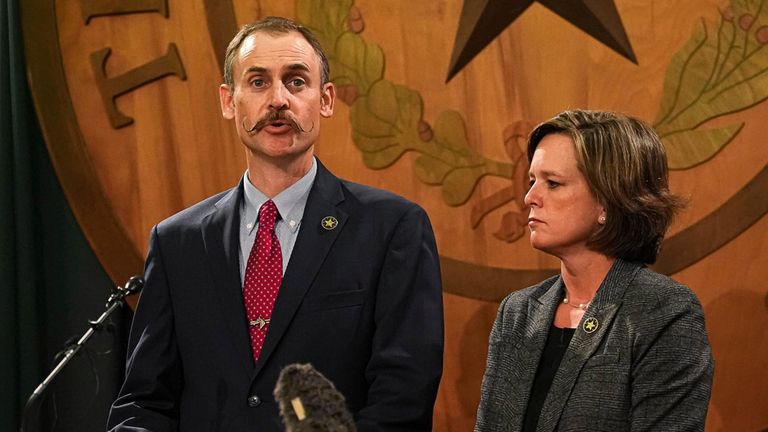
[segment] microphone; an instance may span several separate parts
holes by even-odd
[[[139,292],[143,289],[144,283],[144,279],[139,276],[132,276],[126,283],[123,289],[126,293],[128,295],[134,294]]]
[[[114,302],[123,301],[124,297],[130,295],[139,293],[143,289],[144,285],[144,279],[139,276],[133,276],[129,278],[124,287],[115,287],[107,301],[106,307],[110,307]],[[88,321],[92,323],[94,322]]]
[[[310,364],[292,364],[283,368],[280,374],[274,391],[274,395],[279,404],[281,416],[286,427],[286,432],[308,432],[312,431],[353,432],[357,431],[352,415],[347,408],[344,396],[335,388],[334,384],[325,377]]]

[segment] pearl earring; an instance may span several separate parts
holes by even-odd
[[[605,224],[606,220],[606,217],[602,215],[600,216],[599,216],[598,220],[599,224]]]

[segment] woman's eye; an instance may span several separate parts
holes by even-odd
[[[550,180],[548,180],[547,183],[548,188],[553,189],[559,186],[560,184],[554,181]]]

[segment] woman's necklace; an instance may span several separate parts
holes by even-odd
[[[573,308],[580,309],[584,311],[586,311],[592,300],[588,301],[587,303],[571,304],[568,299],[567,294],[562,301],[562,303],[567,305]]]

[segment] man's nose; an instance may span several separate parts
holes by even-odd
[[[269,104],[269,108],[277,111],[284,110],[289,108],[288,91],[284,84],[281,81],[272,86],[272,90],[270,96],[270,100]]]

